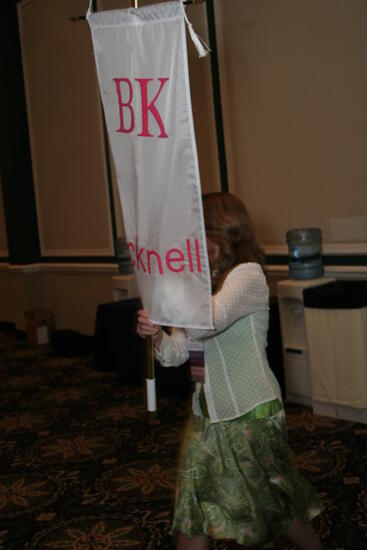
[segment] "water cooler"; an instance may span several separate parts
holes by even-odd
[[[321,252],[322,232],[317,228],[298,228],[287,231],[286,238],[288,245],[288,255],[290,279],[285,280],[277,283],[277,291],[279,306],[286,395],[288,401],[312,406],[312,396],[308,349],[303,297],[303,289],[324,284],[335,280],[324,276],[324,271]]]

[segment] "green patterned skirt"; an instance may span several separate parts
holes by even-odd
[[[185,433],[179,465],[174,518],[171,534],[182,533],[189,537],[205,534],[215,539],[233,539],[243,545],[266,545],[289,528],[295,517],[309,521],[323,510],[324,506],[311,486],[299,473],[292,452],[288,446],[284,411],[278,400],[259,406],[240,418],[211,424],[208,418],[190,417]]]

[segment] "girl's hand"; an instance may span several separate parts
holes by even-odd
[[[163,332],[162,327],[151,322],[149,318],[149,314],[147,310],[138,310],[138,316],[137,331],[138,335],[144,338],[147,336],[152,336],[155,347],[159,350],[163,337]]]

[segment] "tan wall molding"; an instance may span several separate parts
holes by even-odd
[[[113,263],[112,264],[104,263],[42,263],[22,265],[0,264],[0,271],[8,271],[12,273],[25,273],[23,274],[39,272],[68,272],[101,273],[109,273],[114,274],[118,272],[118,265]]]
[[[16,265],[8,264],[8,268],[7,270],[11,273],[23,273],[23,274],[39,272],[41,271],[40,266],[40,264],[28,264],[20,265],[22,264]]]
[[[323,255],[362,255],[367,254],[367,243],[362,242],[360,243],[327,243],[322,245],[322,251]],[[265,245],[262,247],[267,255],[288,255],[288,245]]]
[[[41,255],[46,258],[51,256],[52,257],[72,257],[74,256],[79,257],[104,256],[111,257],[114,253],[111,248],[93,249],[90,248],[86,249],[45,249]]]
[[[97,273],[105,273],[118,274],[118,264],[88,263],[50,263],[19,265],[11,265],[7,263],[0,263],[0,271],[19,272],[25,273],[30,272],[74,272]],[[334,266],[324,266],[325,274],[330,275],[335,275],[338,279],[344,276],[353,276],[367,278],[367,266]],[[280,275],[288,275],[289,270],[287,265],[265,265],[265,272],[271,276]]]
[[[111,264],[105,263],[43,263],[39,265],[41,265],[41,270],[47,272],[74,272],[97,273],[109,273],[114,274],[118,273],[118,265],[114,263]]]
[[[325,266],[325,275],[330,277],[334,277],[337,279],[344,279],[367,280],[367,266]],[[269,265],[265,267],[265,271],[268,277],[273,278],[289,278],[289,270],[287,265]]]

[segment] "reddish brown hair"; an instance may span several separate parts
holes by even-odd
[[[213,293],[219,290],[225,278],[229,271],[239,264],[247,262],[256,262],[263,266],[264,260],[264,255],[261,249],[256,242],[255,231],[247,210],[239,198],[227,192],[220,192],[207,194],[203,196],[203,206],[206,234],[209,239],[219,246],[219,253],[214,265],[211,265],[212,289]]]

